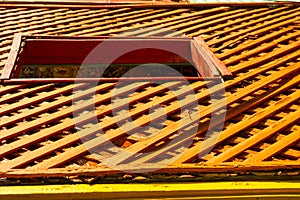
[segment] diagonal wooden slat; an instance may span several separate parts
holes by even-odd
[[[289,158],[296,159],[300,158],[300,152],[297,150],[290,148],[287,149],[282,151],[281,154],[281,155],[285,156]]]

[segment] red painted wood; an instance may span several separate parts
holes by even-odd
[[[18,54],[20,50],[21,45],[22,35],[19,33],[15,34],[14,37],[13,42],[10,53],[3,71],[2,72],[0,79],[9,79],[13,70],[14,66],[15,66]]]

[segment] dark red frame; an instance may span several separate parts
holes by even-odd
[[[87,54],[97,45],[109,37],[86,37],[76,36],[72,37],[66,36],[25,36],[19,33],[14,35],[13,44],[7,61],[0,78],[3,83],[21,83],[44,82],[74,82],[101,81],[105,82],[126,81],[176,80],[181,80],[185,79],[190,80],[217,79],[221,77],[227,77],[233,75],[226,67],[213,53],[201,37],[189,38],[184,38],[146,37],[148,38],[134,37],[125,37],[109,38],[112,45],[119,44],[142,44],[151,43],[172,45],[181,51],[186,55],[190,56],[189,60],[193,60],[193,64],[201,77],[139,77],[127,78],[123,77],[119,78],[23,78],[13,77],[13,74],[17,74],[19,67],[25,64],[55,64],[56,61],[60,64],[70,64],[70,62],[82,63]],[[132,63],[141,63],[154,62],[158,63],[183,62],[182,60],[175,58],[170,54],[160,52],[159,57],[155,56],[151,56],[151,50],[142,50],[139,55],[128,57],[122,60],[122,57],[117,59],[114,63],[121,63],[125,62]],[[95,60],[95,63],[100,62]]]

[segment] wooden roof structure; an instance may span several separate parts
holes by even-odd
[[[14,33],[29,35],[90,36],[112,36],[134,29],[133,36],[161,36],[166,29],[175,30],[189,37],[201,36],[215,54],[233,74],[232,78],[224,81],[227,110],[223,130],[215,142],[206,149],[213,148],[204,156],[198,156],[206,150],[202,148],[211,117],[212,105],[210,94],[205,81],[196,81],[191,83],[201,110],[200,116],[195,116],[199,127],[188,148],[183,151],[181,156],[169,165],[158,169],[150,165],[140,166],[139,170],[151,171],[153,167],[153,173],[217,173],[221,172],[240,173],[251,171],[295,170],[299,175],[300,163],[300,49],[300,8],[293,3],[263,4],[226,4],[205,5],[201,4],[131,5],[67,5],[45,4],[37,6],[33,4],[1,3],[0,8],[0,69],[3,69],[9,55]],[[124,173],[116,169],[104,165],[83,145],[73,116],[72,95],[73,88],[84,88],[85,83],[79,84],[44,83],[38,84],[0,84],[0,142],[0,177],[9,178],[27,178],[83,176],[99,176]],[[117,125],[111,114],[111,97],[115,83],[106,82],[96,86],[95,112],[100,123],[105,124],[104,132],[117,148],[100,149],[98,153],[110,157],[120,148],[137,153],[151,152],[144,157],[140,157],[144,161],[155,160],[159,163],[162,156],[172,156],[175,151],[181,151],[176,146],[182,144],[187,138],[182,134],[175,134],[180,128],[177,123],[183,119],[178,113],[183,105],[178,105],[177,99],[162,86],[146,82],[140,82],[138,90],[131,96],[130,107],[130,115],[137,124],[149,123],[148,111],[154,105],[161,104],[169,116],[160,132],[150,137],[140,134],[130,136],[122,131]],[[166,83],[180,94],[185,95],[178,81]],[[182,137],[172,146],[161,151],[160,147],[178,136]],[[122,88],[122,94],[131,93],[134,84]],[[92,126],[83,133],[87,135],[98,133]],[[126,161],[130,162],[130,157],[121,157],[119,161]],[[81,96],[89,96],[92,91],[84,91]],[[134,172],[137,168],[131,167],[126,170]],[[170,32],[169,37],[176,36]]]

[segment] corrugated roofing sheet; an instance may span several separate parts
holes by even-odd
[[[138,83],[139,89],[132,93],[132,88],[137,87],[137,82],[120,89],[122,94],[131,96],[129,104],[130,115],[137,125],[151,123],[147,113],[152,106],[160,104],[169,115],[161,128],[136,133],[129,135],[120,128],[112,115],[111,97],[115,83],[103,83],[96,87],[95,112],[106,135],[114,145],[94,150],[92,154],[81,141],[73,114],[72,101],[74,88],[83,91],[81,97],[88,96],[93,92],[84,90],[86,84],[36,84],[0,85],[0,110],[1,116],[0,129],[0,165],[1,177],[31,177],[83,175],[101,175],[121,172],[112,166],[105,166],[97,157],[97,153],[108,158],[119,152],[119,148],[143,155],[134,159],[136,163],[140,161],[164,164],[164,159],[181,152],[181,156],[169,165],[159,169],[153,165],[135,166],[131,163],[126,170],[133,172],[142,168],[146,171],[156,170],[169,173],[198,172],[222,172],[288,169],[300,169],[300,107],[299,103],[300,93],[299,85],[300,79],[300,7],[291,5],[229,6],[199,6],[185,5],[180,8],[169,6],[156,7],[156,6],[90,8],[56,8],[44,6],[39,8],[13,7],[0,7],[0,65],[3,70],[10,50],[14,33],[75,36],[80,35],[88,36],[115,35],[126,32],[126,36],[177,36],[178,32],[190,37],[201,35],[214,52],[223,62],[233,74],[233,78],[224,82],[227,110],[222,134],[215,138],[205,139],[211,117],[212,107],[210,92],[204,81],[192,82],[191,86],[195,91],[200,110],[200,116],[191,116],[199,126],[196,136],[187,135],[188,129],[178,133],[183,118],[180,112],[182,106],[170,91],[160,85],[144,82]],[[185,92],[179,82],[168,82],[166,86],[184,96]],[[83,134],[87,136],[97,133],[98,129],[92,124],[86,124]],[[132,156],[123,155],[116,158],[117,163],[131,162]],[[187,149],[177,148],[189,139],[193,140]],[[96,148],[98,144],[95,139],[86,137],[92,147]],[[161,148],[171,140],[176,141],[166,148]],[[158,111],[156,118],[164,117]],[[223,104],[213,104],[221,109]],[[177,32],[165,32],[172,29]]]

